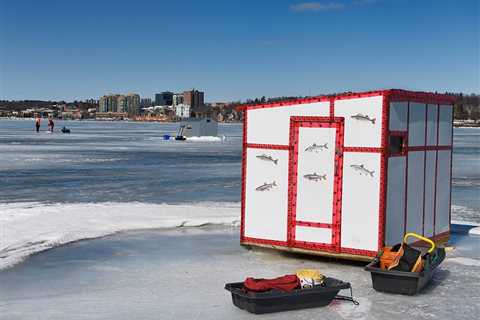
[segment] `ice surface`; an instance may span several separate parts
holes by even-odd
[[[178,205],[133,203],[69,204],[53,204],[49,205],[34,203],[16,203],[14,204],[0,204],[0,270],[13,265],[23,260],[28,255],[77,240],[100,237],[123,230],[203,226],[207,224],[218,224],[235,225],[239,223],[240,212],[239,203],[205,203]]]
[[[302,255],[288,254],[270,250],[247,250],[238,245],[238,228],[218,228],[190,228],[119,233],[105,238],[78,242],[33,256],[24,263],[0,272],[0,319],[47,319],[51,320],[64,319],[156,319],[263,319],[267,320],[322,319],[326,320],[343,319],[387,320],[476,319],[480,311],[480,295],[478,289],[480,274],[478,245],[480,240],[476,237],[453,237],[452,244],[456,249],[448,252],[446,259],[437,269],[430,285],[416,297],[380,293],[373,290],[370,274],[362,269],[365,264]],[[358,307],[347,301],[335,301],[325,307],[255,316],[233,306],[230,293],[224,290],[224,283],[242,281],[248,276],[269,278],[292,273],[301,268],[314,268],[326,275],[350,282],[353,287],[354,297],[361,303]],[[340,294],[348,295],[346,290]]]
[[[23,202],[66,202],[70,203],[115,202],[179,203],[205,201],[240,201],[241,145],[242,124],[219,124],[219,135],[227,137],[223,140],[218,137],[204,137],[188,141],[163,140],[163,135],[175,132],[178,124],[121,122],[66,121],[57,123],[57,127],[66,126],[72,129],[72,133],[67,135],[57,132],[53,134],[34,133],[32,121],[10,121],[0,119],[0,194],[0,203]]]
[[[33,120],[16,121],[0,119],[0,199],[0,203],[23,202],[50,202],[83,203],[111,201],[116,202],[179,203],[202,201],[222,201],[233,202],[240,201],[241,180],[242,124],[219,124],[219,135],[227,138],[222,140],[205,137],[184,141],[163,141],[163,134],[174,135],[179,124],[170,123],[107,122],[97,121],[57,121],[56,128],[67,127],[73,131],[68,135],[57,132],[53,134],[37,133],[33,132]],[[454,128],[452,217],[457,220],[480,222],[480,130],[473,128]]]
[[[469,232],[469,234],[474,235],[480,235],[480,227],[475,227],[477,228],[472,228]]]
[[[467,266],[471,266],[480,267],[480,261],[479,259],[475,259],[464,257],[455,257],[448,260],[450,261],[448,262],[461,264]]]
[[[226,139],[224,137],[210,136],[193,136],[191,137],[187,137],[187,141],[191,141],[216,142],[221,141]]]

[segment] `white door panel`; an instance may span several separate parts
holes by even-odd
[[[390,104],[390,117],[389,124],[390,130],[395,131],[407,131],[408,106],[408,102],[393,102],[391,103]]]
[[[377,153],[369,153],[347,152],[344,153],[343,172],[342,204],[341,241],[341,246],[345,248],[354,248],[374,251],[378,250],[379,212],[380,178],[380,164],[381,154]],[[365,170],[360,169],[362,164]]]
[[[317,102],[315,103],[301,104],[284,107],[280,107],[264,108],[248,110],[247,143],[264,144],[268,144],[289,145],[289,134],[290,116],[329,116],[329,102]]]
[[[408,175],[407,198],[407,217],[406,232],[414,232],[422,235],[423,211],[424,189],[424,158],[425,152],[421,151],[417,152],[409,152],[408,157]]]
[[[247,148],[247,163],[245,209],[245,220],[244,224],[245,236],[255,238],[273,240],[286,241],[287,236],[288,194],[288,158],[289,154],[288,150],[279,150]],[[262,187],[260,186],[265,186],[263,191],[257,189]],[[265,159],[269,157],[273,160]]]
[[[434,204],[435,196],[435,183],[436,161],[436,151],[426,151],[425,191],[425,199],[424,208],[425,212],[424,217],[424,236],[430,237],[433,236],[434,222],[434,210],[435,202]]]
[[[315,243],[323,243],[330,244],[332,241],[332,230],[325,228],[320,228],[301,226],[296,226],[296,237],[295,235],[297,241],[303,241]]]
[[[336,100],[335,103],[335,117],[345,117],[345,127],[344,146],[351,147],[381,147],[382,110],[383,96],[376,96],[372,97],[354,99]]]
[[[302,221],[326,223],[332,223],[332,219],[334,184],[334,172],[335,144],[336,128],[309,128],[299,127],[297,183],[297,196],[296,219]]]
[[[450,206],[451,170],[451,150],[442,150],[438,151],[437,176],[436,212],[435,223],[435,234],[439,234],[450,230]]]
[[[426,141],[427,141],[426,145],[429,146],[435,146],[437,143],[437,129],[438,105],[435,105],[429,104],[427,108],[428,108],[427,113],[427,137]]]
[[[425,136],[426,104],[421,103],[417,103],[411,102],[409,106],[409,115],[408,142],[409,146],[425,146]]]
[[[405,202],[406,164],[406,157],[390,157],[388,160],[388,169],[387,194],[386,213],[385,238],[385,244],[390,246],[402,242],[404,231]]]
[[[452,106],[445,105],[441,105],[439,108],[440,115],[439,116],[439,138],[438,145],[452,145],[452,122],[453,110]]]

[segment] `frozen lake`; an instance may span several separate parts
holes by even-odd
[[[227,138],[221,141],[164,141],[162,135],[175,133],[176,124],[121,122],[71,121],[65,122],[57,121],[56,129],[66,126],[71,129],[72,134],[33,132],[33,120],[0,120],[0,269],[12,266],[31,254],[80,239],[95,238],[123,230],[199,226],[207,224],[238,225],[240,213],[241,124],[222,124],[219,128],[220,134]],[[473,128],[454,129],[453,193],[452,220],[480,223],[480,208],[480,130]]]
[[[135,202],[160,204],[165,203],[188,203],[200,201],[240,202],[241,140],[242,124],[219,125],[219,134],[227,137],[224,142],[188,142],[162,141],[162,135],[176,132],[176,124],[120,122],[69,121],[56,123],[57,130],[65,125],[72,130],[72,134],[66,135],[60,133],[48,134],[43,131],[38,134],[33,131],[33,120],[0,120],[0,199],[0,203],[91,203],[114,202],[128,203]],[[453,184],[453,219],[480,222],[480,128],[454,128]]]
[[[23,120],[13,121],[0,119],[0,199],[0,203],[25,202],[60,203],[122,202],[171,203],[202,201],[239,201],[241,148],[241,136],[242,126],[238,124],[219,126],[219,135],[226,135],[226,141],[185,141],[163,141],[163,134],[175,134],[178,124],[171,124],[123,122],[57,121],[55,126],[58,130],[63,126],[70,127],[72,134],[63,134],[58,131],[53,134],[46,133],[44,128],[38,134],[33,131],[33,121]]]
[[[270,277],[293,273],[300,268],[314,268],[329,276],[339,278],[352,284],[355,298],[361,303],[358,307],[347,301],[334,301],[327,307],[256,316],[262,319],[386,319],[394,320],[411,319],[474,319],[480,312],[480,299],[478,284],[480,280],[479,237],[454,236],[451,243],[457,248],[449,253],[447,258],[437,269],[431,284],[420,295],[413,297],[379,293],[372,289],[370,274],[362,269],[363,264],[325,259],[270,251],[246,250],[238,245],[238,228],[184,228],[182,229],[139,231],[127,232],[100,239],[77,242],[32,256],[24,263],[0,272],[0,319],[119,319],[253,319],[252,315],[233,306],[230,295],[224,288],[225,283],[243,281],[247,276]],[[348,291],[340,293],[347,295]]]

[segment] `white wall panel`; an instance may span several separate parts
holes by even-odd
[[[378,247],[379,213],[380,171],[380,161],[381,155],[377,153],[366,153],[346,152],[344,156],[342,210],[341,234],[341,246],[347,248],[352,248],[376,251]],[[373,171],[373,177],[354,169],[351,165],[363,165],[368,170]]]
[[[426,160],[425,183],[425,207],[424,230],[424,235],[428,237],[433,236],[434,220],[434,212],[435,182],[435,173],[436,155],[436,151],[426,151]]]
[[[377,147],[381,146],[382,111],[383,95],[373,97],[353,99],[337,100],[335,102],[335,116],[345,118],[344,139],[344,146],[352,146]],[[374,122],[365,120],[355,119],[351,117],[359,114],[364,116],[366,115],[371,119],[375,119]]]
[[[424,192],[423,188],[424,182],[424,154],[423,150],[418,152],[409,152],[408,157],[408,176],[407,199],[407,225],[406,232],[414,232],[422,235],[423,211],[423,200]]]
[[[258,149],[248,148],[247,153],[245,214],[245,236],[250,237],[264,239],[286,241],[287,237],[288,195],[288,158],[289,154],[287,150],[280,150]],[[270,184],[274,181],[276,185],[267,191],[257,191],[256,188],[266,183]],[[277,161],[277,164],[257,158],[262,155],[270,156]]]
[[[418,103],[410,102],[409,113],[409,131],[408,142],[409,146],[425,146],[425,118],[426,104],[422,104]]]
[[[401,242],[403,237],[404,229],[405,201],[405,188],[406,166],[406,157],[390,157],[388,160],[388,170],[387,191],[386,214],[385,241],[387,245],[393,245]]]
[[[437,123],[438,105],[432,105],[430,104],[426,107],[428,108],[427,115],[427,146],[435,146],[437,143]]]
[[[452,133],[452,114],[453,110],[452,106],[443,106],[441,105],[439,109],[440,113],[439,141],[439,145],[451,145]]]
[[[332,242],[332,236],[331,229],[321,228],[317,228],[301,226],[297,226],[295,234],[295,240],[300,241],[304,241],[316,243],[320,243],[331,244]]]
[[[389,129],[393,131],[407,131],[407,123],[408,103],[406,102],[394,102],[390,103],[390,109],[389,114],[390,112],[389,123]]]
[[[437,177],[436,216],[436,220],[435,233],[438,234],[449,230],[450,196],[450,190],[451,186],[450,175],[451,168],[450,166],[451,154],[450,156],[451,150],[443,150],[438,152]]]
[[[282,107],[263,108],[247,110],[248,114],[247,119],[248,123],[247,132],[247,143],[264,144],[272,144],[289,145],[289,134],[290,116],[329,116],[329,102],[319,102],[317,103],[301,104]]]
[[[296,219],[302,221],[326,223],[332,223],[334,183],[334,167],[336,128],[321,128],[299,127],[297,185]],[[303,176],[311,174],[325,175],[325,178],[317,181],[307,179]],[[314,143],[318,146],[327,145],[327,148],[322,148],[321,150],[307,151]]]

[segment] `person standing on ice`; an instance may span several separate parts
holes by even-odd
[[[40,129],[41,121],[41,119],[39,115],[38,114],[35,120],[35,125],[37,134],[38,133]]]
[[[50,132],[53,132],[54,126],[53,118],[51,117],[49,117],[48,123],[48,127]]]

